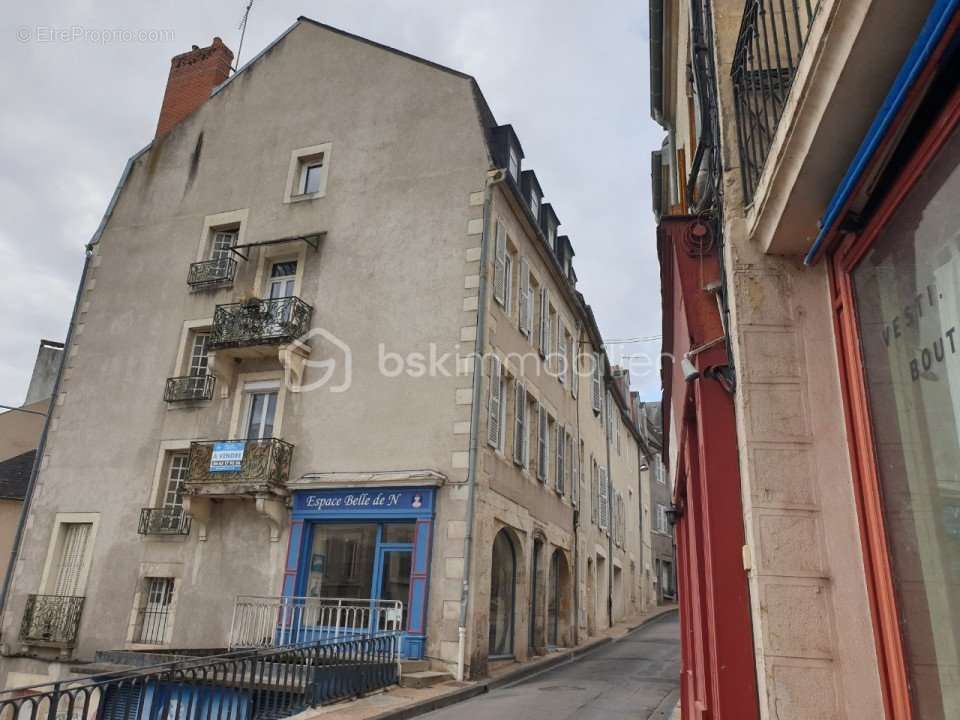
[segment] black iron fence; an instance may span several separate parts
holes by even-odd
[[[84,720],[91,717],[100,720],[275,720],[315,706],[368,693],[396,683],[399,679],[398,660],[400,633],[378,633],[331,642],[319,641],[310,644],[273,649],[240,651],[209,657],[187,658],[168,663],[126,671],[0,691],[0,718],[12,720]]]
[[[820,0],[747,0],[732,65],[732,75],[742,179],[746,204],[752,202],[793,82]]]
[[[144,535],[189,535],[192,523],[192,517],[180,508],[162,507],[164,508],[142,508],[138,526],[138,533]]]
[[[85,598],[81,596],[51,595],[29,595],[22,618],[19,637],[24,643],[71,647],[75,644]]]
[[[189,270],[187,282],[191,288],[218,287],[232,284],[236,274],[237,262],[233,257],[224,257],[210,260],[192,263]]]
[[[250,301],[216,306],[211,334],[207,347],[212,350],[218,348],[287,343],[299,338],[309,330],[312,313],[312,307],[299,298],[293,296],[282,298]]]
[[[213,463],[215,446],[222,441],[199,441],[191,443],[189,459],[188,485],[205,484],[235,484],[271,486],[284,486],[288,479],[294,446],[278,438],[266,438],[258,440],[244,440],[234,441],[242,446],[242,455],[233,466],[219,467]]]
[[[164,393],[164,402],[203,401],[212,399],[216,380],[215,376],[211,374],[192,376],[182,376],[167,378]]]

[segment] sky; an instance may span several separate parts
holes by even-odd
[[[474,75],[499,123],[512,123],[526,152],[524,167],[535,169],[548,201],[552,203],[574,245],[578,287],[591,305],[613,358],[624,355],[632,370],[632,385],[646,399],[659,399],[658,342],[621,344],[610,341],[660,336],[659,278],[650,197],[650,151],[659,147],[663,133],[649,118],[648,8],[646,0],[487,0],[484,4],[462,0],[254,0],[240,59],[242,65],[302,15]],[[116,0],[34,1],[7,5],[0,29],[0,247],[2,326],[0,337],[0,404],[17,405],[23,402],[40,338],[64,340],[83,262],[83,249],[96,229],[128,157],[151,141],[172,56],[220,36],[236,53],[246,0],[123,2]]]

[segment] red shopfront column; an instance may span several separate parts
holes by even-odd
[[[721,275],[710,229],[696,217],[663,218],[659,230],[661,269],[664,298],[664,436],[677,438],[674,505],[680,512],[675,529],[677,541],[681,635],[681,703],[683,720],[750,720],[759,716],[748,585],[743,563],[744,528],[733,396],[707,370],[727,363],[724,345],[717,342],[723,332],[715,295],[705,289]],[[700,372],[700,377],[689,382],[683,377],[680,360],[685,354],[697,348],[690,358]]]

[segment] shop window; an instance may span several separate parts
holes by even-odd
[[[489,620],[489,656],[494,657],[506,657],[513,656],[515,587],[516,577],[516,560],[514,546],[506,531],[501,530],[495,538],[492,556]]]
[[[308,571],[305,595],[313,597],[338,598],[373,598],[373,574],[376,546],[377,524],[315,524],[313,528],[313,536],[308,563]]]

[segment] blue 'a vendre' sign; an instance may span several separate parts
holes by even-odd
[[[245,441],[240,441],[223,441],[214,443],[209,468],[209,472],[240,472],[245,450]]]

